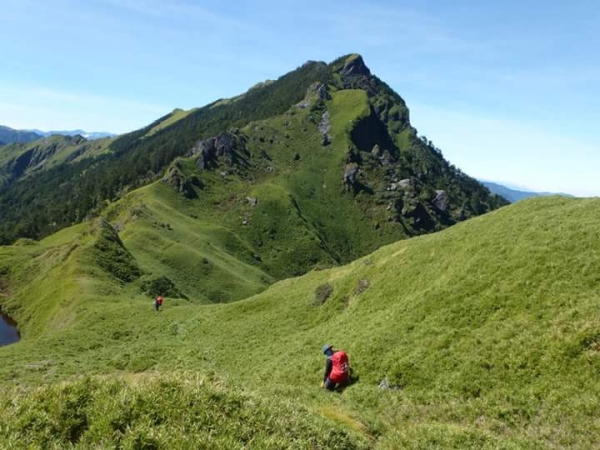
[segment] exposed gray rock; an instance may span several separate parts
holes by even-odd
[[[309,86],[306,92],[305,97],[301,102],[297,104],[298,107],[304,109],[310,107],[314,99],[321,100],[331,100],[332,98],[330,94],[326,85],[319,82],[315,82]]]
[[[397,184],[397,186],[404,189],[408,189],[413,187],[412,180],[408,179],[402,179],[404,180],[400,180]]]
[[[311,84],[307,90],[306,94],[305,99],[309,99],[314,96],[320,100],[331,100],[332,98],[330,94],[326,85],[320,82],[316,82]]]
[[[376,157],[380,157],[381,153],[379,146],[380,145],[375,144],[372,149],[371,152],[372,155]]]
[[[258,204],[258,199],[256,198],[250,197],[246,197],[246,200],[252,207],[256,207]]]
[[[347,190],[348,189],[356,185],[357,182],[356,177],[359,171],[359,167],[356,164],[352,163],[347,165],[344,174],[343,184]]]
[[[331,128],[330,121],[330,114],[327,110],[323,115],[318,128],[322,136],[322,146],[326,146],[330,144],[332,139],[330,133]]]
[[[162,181],[187,198],[191,199],[199,197],[194,187],[201,189],[205,188],[203,182],[195,176],[188,178],[183,175],[177,165],[173,165],[168,171],[163,178]]]
[[[218,136],[198,141],[194,147],[187,156],[197,156],[197,164],[200,169],[204,170],[215,167],[219,159],[229,166],[248,166],[246,158],[249,154],[246,145],[246,140],[244,136],[236,132],[226,132],[218,135]]]
[[[371,72],[364,62],[364,61],[361,55],[352,55],[347,59],[343,68],[339,73],[344,77],[352,75],[359,75],[370,76]]]
[[[446,191],[442,190],[436,190],[436,195],[432,202],[435,208],[442,212],[446,212],[448,208],[449,204],[449,199],[447,194]]]
[[[386,376],[385,378],[380,381],[379,385],[379,389],[384,390],[399,390],[403,388],[399,385],[396,385],[390,384]]]
[[[346,61],[339,73],[340,73],[344,89],[362,89],[366,91],[369,96],[374,96],[377,92],[376,84],[369,69],[364,62],[362,56],[358,55],[351,55]]]

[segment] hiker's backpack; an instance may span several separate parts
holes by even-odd
[[[333,382],[338,383],[344,382],[348,379],[349,373],[349,364],[347,354],[343,351],[336,351],[331,357],[332,365],[332,369],[329,377]]]

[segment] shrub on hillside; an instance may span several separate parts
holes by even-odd
[[[179,290],[173,282],[168,277],[163,276],[143,280],[140,287],[142,292],[153,298],[160,295],[162,296],[174,298],[182,298],[187,299],[187,296]]]
[[[94,263],[119,280],[125,282],[130,282],[135,280],[141,276],[142,272],[134,258],[124,246],[117,233],[108,222],[100,220],[96,223],[97,233],[96,241],[94,244],[91,253]]]
[[[315,302],[317,305],[321,305],[325,303],[329,298],[333,292],[334,288],[330,283],[326,282],[318,286],[315,290]]]
[[[354,294],[358,296],[359,295],[369,288],[370,284],[369,280],[365,279],[360,279],[362,280],[359,280],[354,290]]]

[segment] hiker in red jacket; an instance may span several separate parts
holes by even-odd
[[[161,296],[159,296],[155,299],[154,304],[156,311],[160,311],[159,310],[163,303],[163,297]]]
[[[346,386],[350,380],[350,376],[349,363],[347,355],[343,350],[334,350],[331,345],[328,344],[322,347],[323,352],[326,356],[326,364],[323,384],[320,386],[331,391]]]

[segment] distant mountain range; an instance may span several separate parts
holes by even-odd
[[[538,192],[518,190],[512,189],[500,184],[492,182],[486,181],[480,181],[486,187],[493,193],[501,196],[510,202],[513,203],[527,198],[557,195],[569,197],[573,197],[572,195],[564,193]]]
[[[41,138],[42,136],[34,132],[30,131],[19,130],[15,130],[11,128],[0,125],[0,145],[3,145],[13,143],[26,143]]]
[[[85,138],[89,140],[101,139],[101,138],[117,136],[115,134],[107,132],[88,132],[80,129],[74,130],[61,130],[51,131],[45,132],[37,129],[35,130],[29,130],[44,137],[47,137],[53,135],[73,136],[80,135]]]
[[[115,136],[116,135],[108,132],[89,132],[82,130],[75,130],[67,131],[63,130],[59,131],[43,131],[35,129],[31,130],[18,130],[8,127],[0,125],[0,145],[5,145],[15,143],[26,143],[34,141],[41,138],[53,135],[73,136],[80,135],[89,140],[93,140],[102,138]]]

